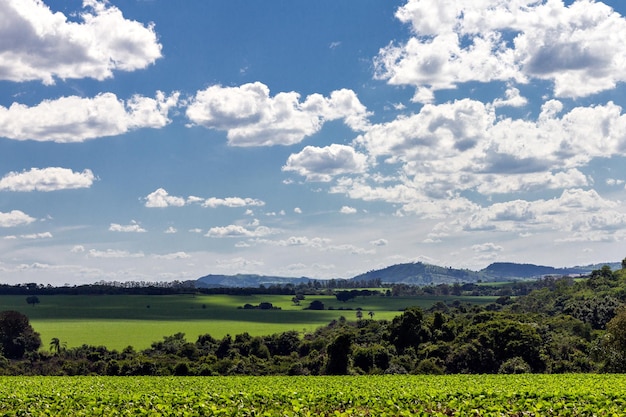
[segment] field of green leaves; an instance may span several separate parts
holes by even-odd
[[[626,409],[626,375],[590,375],[568,374],[564,375],[492,375],[325,377],[6,377],[0,377],[0,415],[5,416],[243,416],[526,416],[620,416]]]

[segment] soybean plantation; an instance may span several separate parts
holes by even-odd
[[[591,375],[569,374],[565,375],[489,375],[326,377],[51,377],[0,377],[0,415],[11,416],[120,416],[124,415],[143,416],[161,415],[180,416],[465,416],[622,416],[626,405],[626,375]]]

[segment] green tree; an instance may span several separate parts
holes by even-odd
[[[411,307],[402,314],[394,318],[391,324],[389,338],[391,343],[393,343],[401,354],[406,348],[411,347],[417,348],[419,344],[428,340],[430,336],[428,330],[424,325],[422,308],[416,307]]]
[[[2,353],[6,358],[13,359],[19,359],[23,357],[26,352],[30,352],[38,350],[41,345],[41,339],[39,333],[35,332],[29,322],[28,317],[23,314],[16,311],[4,311],[0,313],[0,346],[2,349]]]
[[[29,296],[26,298],[26,302],[31,305],[34,306],[37,304],[41,303],[40,302],[39,298],[36,296]]]
[[[336,337],[331,344],[329,344],[327,348],[328,358],[326,369],[326,373],[330,375],[344,375],[348,373],[349,357],[351,350],[351,334],[344,333]]]
[[[65,342],[61,342],[59,338],[55,337],[51,339],[50,346],[50,350],[58,355],[60,352],[64,351],[66,347],[66,343]]]
[[[617,315],[609,321],[606,327],[607,331],[604,338],[601,343],[601,357],[604,361],[604,367],[607,372],[626,372],[626,308],[622,307],[618,311]]]
[[[324,305],[322,301],[318,300],[313,300],[309,305],[308,309],[313,310],[324,310]]]

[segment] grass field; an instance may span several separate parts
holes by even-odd
[[[292,377],[11,377],[0,377],[0,415],[7,416],[181,416],[333,416],[339,417],[358,416],[516,416],[623,416],[626,405],[626,375],[567,374],[563,375],[459,375],[429,376],[425,375]]]
[[[496,297],[377,297],[359,297],[346,303],[338,302],[334,296],[309,296],[298,306],[293,304],[290,296],[266,295],[244,296],[210,295],[178,295],[156,296],[110,295],[88,296],[55,295],[51,296],[39,296],[40,304],[34,306],[26,304],[26,296],[0,296],[0,310],[17,310],[27,315],[36,331],[40,333],[44,348],[54,336],[71,347],[86,344],[121,350],[129,345],[139,349],[147,348],[153,342],[179,332],[185,333],[188,340],[195,341],[199,335],[208,333],[217,338],[247,332],[253,335],[266,335],[291,330],[302,332],[310,331],[342,316],[350,320],[356,320],[356,308],[362,308],[366,319],[369,311],[374,312],[374,319],[392,319],[407,307],[416,305],[426,309],[438,301],[449,302],[455,300],[483,304],[493,302]],[[237,309],[247,303],[257,305],[262,302],[270,302],[282,310],[255,310]],[[312,300],[319,300],[333,310],[313,311],[304,309]]]

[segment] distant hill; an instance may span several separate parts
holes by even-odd
[[[488,277],[481,272],[470,271],[472,270],[448,268],[418,262],[393,265],[383,269],[370,271],[356,276],[351,279],[356,280],[364,280],[379,279],[384,283],[418,285],[424,285],[461,282],[475,282],[479,280],[484,280]]]
[[[608,264],[613,270],[621,268],[621,263],[610,263],[579,266],[568,268],[559,268],[530,264],[523,264],[504,262],[493,263],[480,271],[474,271],[466,269],[456,269],[417,262],[392,265],[378,270],[372,270],[348,279],[353,280],[370,280],[379,279],[385,284],[431,285],[459,283],[488,282],[535,279],[548,275],[585,275]],[[295,278],[246,274],[236,275],[207,275],[196,280],[196,287],[203,288],[236,287],[242,288],[249,287],[269,286],[275,284],[285,285],[290,283],[295,285],[317,280],[311,278],[303,277]]]
[[[563,268],[556,268],[547,266],[543,266],[531,264],[520,264],[514,263],[500,262],[498,263],[493,263],[481,271],[488,276],[496,278],[516,279],[533,278],[549,275],[567,275],[586,274],[592,271],[583,267]]]

